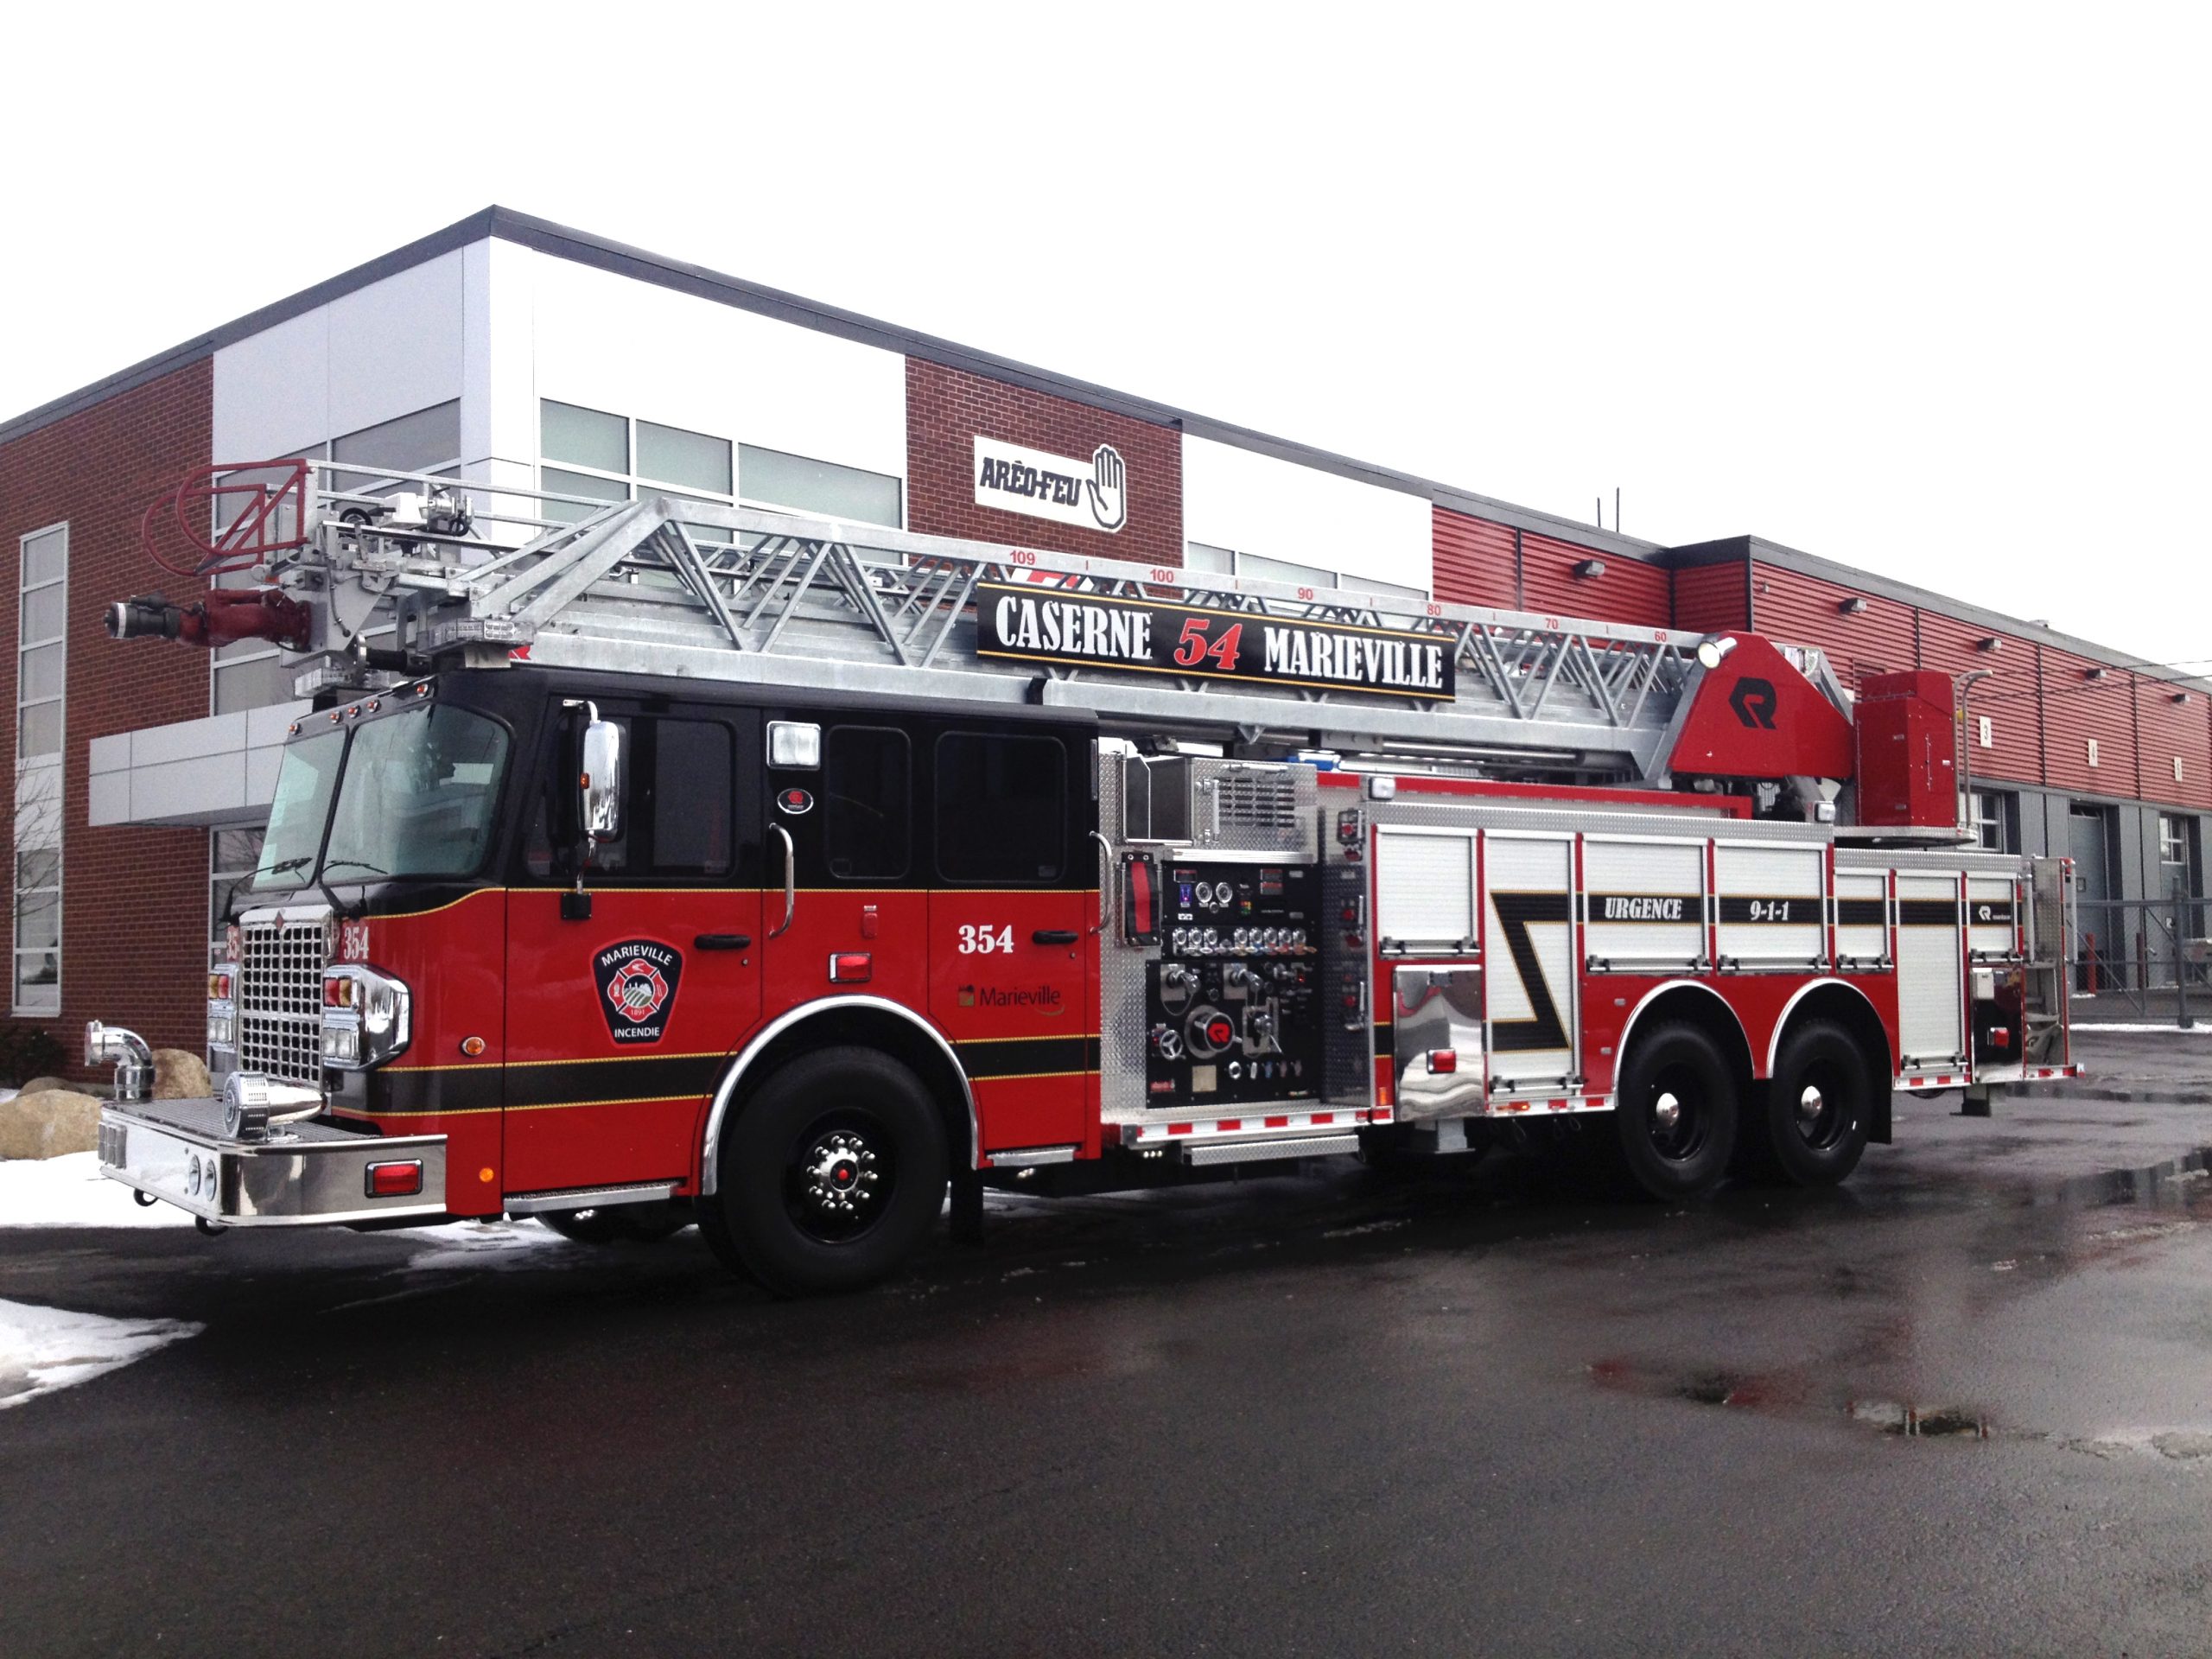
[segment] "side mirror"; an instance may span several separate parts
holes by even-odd
[[[623,766],[620,728],[613,722],[594,717],[587,723],[582,734],[580,772],[581,825],[588,843],[607,843],[620,838],[622,832]]]

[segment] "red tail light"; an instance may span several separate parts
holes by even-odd
[[[1456,1073],[1458,1058],[1456,1050],[1431,1051],[1427,1055],[1428,1069],[1432,1075]]]
[[[365,1195],[371,1198],[388,1198],[410,1196],[421,1193],[423,1188],[423,1166],[420,1160],[373,1163],[367,1166],[365,1180]]]

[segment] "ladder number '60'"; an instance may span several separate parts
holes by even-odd
[[[986,954],[1013,951],[1014,946],[1011,925],[995,929],[988,925],[962,925],[959,929],[960,940],[958,949],[961,954]]]

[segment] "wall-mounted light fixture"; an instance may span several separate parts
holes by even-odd
[[[1847,615],[1861,614],[1868,609],[1868,600],[1863,596],[1853,596],[1841,601],[1838,607],[1840,613]]]
[[[2171,699],[2172,702],[2177,705],[2188,705],[2190,701],[2190,694],[2186,691],[2178,691],[2171,694]]]
[[[1572,575],[1578,579],[1593,579],[1603,575],[1606,569],[1605,562],[1601,559],[1592,557],[1578,562],[1572,567]]]
[[[2084,678],[2090,681],[2102,681],[2107,677],[2108,671],[2106,668],[2100,666],[2093,666],[2085,671]]]
[[[1978,652],[1987,653],[1995,653],[2001,650],[2003,642],[1999,638],[1993,636],[1983,638],[1977,643],[1975,648]]]

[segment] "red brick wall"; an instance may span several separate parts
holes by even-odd
[[[909,357],[906,365],[907,409],[908,528],[918,533],[946,535],[1157,565],[1179,566],[1183,563],[1181,438],[1178,431]],[[1082,528],[979,505],[974,501],[974,439],[979,435],[1087,461],[1097,444],[1112,443],[1127,464],[1130,494],[1127,523],[1118,534]]]
[[[208,710],[209,659],[197,650],[109,641],[101,618],[114,599],[158,589],[178,601],[196,597],[204,585],[154,569],[139,551],[138,519],[156,492],[208,460],[212,445],[212,365],[204,359],[0,446],[0,563],[9,573],[0,611],[0,663],[13,684],[20,536],[60,521],[68,523],[67,655],[64,767],[62,1016],[43,1023],[65,1046],[79,1076],[83,1024],[96,1016],[134,1027],[156,1045],[200,1052],[204,1049],[207,832],[196,830],[86,825],[90,741],[136,728],[205,716]],[[0,753],[15,754],[15,696],[0,697]],[[12,880],[0,880],[0,911],[12,910]],[[13,810],[0,816],[0,839],[13,842]]]

